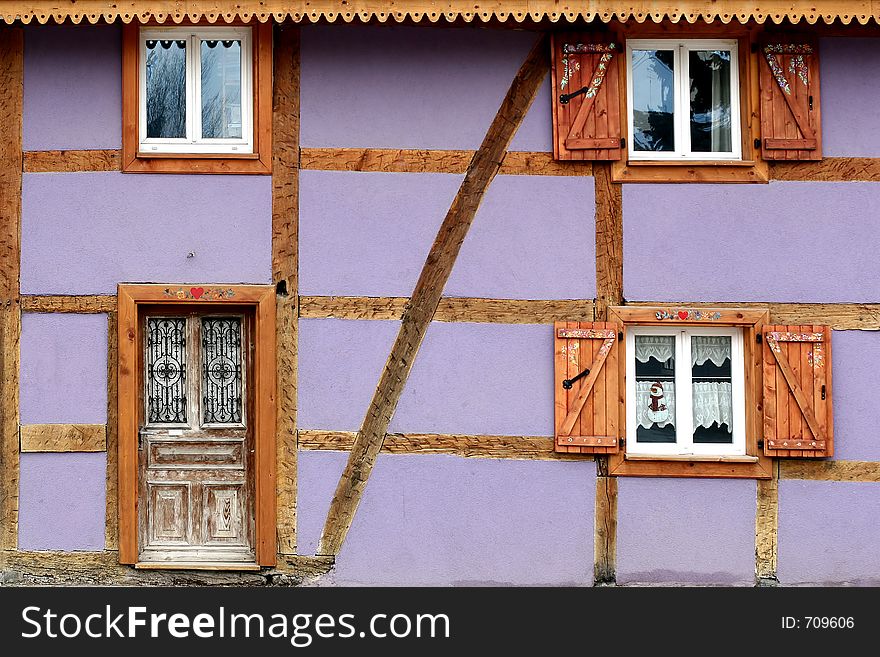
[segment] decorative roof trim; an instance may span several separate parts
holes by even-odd
[[[39,23],[71,21],[75,23],[150,21],[178,23],[185,21],[229,22],[236,20],[314,22],[423,21],[492,21],[538,22],[544,20],[567,22],[582,20],[654,22],[736,22],[780,23],[787,19],[795,23],[839,22],[843,24],[880,22],[880,0],[823,0],[810,4],[793,0],[765,0],[755,3],[726,0],[680,0],[674,3],[651,0],[622,2],[591,0],[568,2],[560,0],[424,0],[200,0],[21,0],[0,0],[0,20],[6,23]]]

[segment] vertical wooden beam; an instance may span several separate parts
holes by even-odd
[[[0,114],[3,118],[0,122],[0,308],[2,327],[2,339],[0,345],[2,368],[0,383],[0,548],[13,549],[17,547],[19,471],[19,375],[21,321],[20,302],[21,190],[22,180],[22,109],[23,87],[23,33],[21,28],[1,27],[0,32]]]
[[[608,306],[623,304],[623,230],[622,185],[612,182],[611,164],[596,162],[593,167],[595,198],[596,299],[595,320],[608,320]],[[596,484],[594,562],[594,584],[614,584],[616,577],[617,478],[608,476],[607,457],[597,456],[597,480]]]
[[[487,190],[499,169],[510,142],[528,110],[549,68],[549,38],[541,35],[518,71],[480,147],[473,156],[459,190],[436,236],[401,322],[400,329],[332,500],[319,546],[319,554],[336,555],[341,547],[351,523],[418,351],[439,303],[442,293],[465,237]]]
[[[117,345],[118,339],[117,316],[115,311],[108,314],[107,392],[106,455],[107,460],[106,489],[105,547],[109,550],[116,550],[118,546],[118,507],[117,503],[118,465],[117,451],[118,445],[117,400]]]
[[[623,302],[623,230],[622,185],[611,181],[611,165],[607,163],[594,163],[596,252],[596,285],[597,289],[596,316],[597,320],[607,320],[606,311],[608,306],[619,305]]]
[[[296,443],[298,288],[298,201],[300,97],[299,90],[300,68],[300,31],[296,26],[278,26],[275,33],[274,56],[273,123],[272,231],[272,256],[273,278],[276,288],[277,391],[276,460],[277,532],[278,552],[282,554],[296,554],[296,493],[297,447]]]
[[[611,584],[615,582],[616,576],[616,546],[618,483],[616,477],[598,476],[596,482],[595,520],[594,561],[594,584]]]
[[[773,477],[768,480],[757,480],[756,537],[756,583],[760,586],[773,586],[777,584],[778,524],[778,496],[779,460],[773,463]]]

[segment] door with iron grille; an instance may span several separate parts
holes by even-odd
[[[141,418],[138,445],[139,477],[139,562],[161,564],[254,564],[254,444],[252,426],[252,319],[246,312],[217,314],[181,313],[179,306],[164,313],[161,307],[143,317],[141,334],[144,338],[141,367],[142,389]]]

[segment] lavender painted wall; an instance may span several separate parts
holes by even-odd
[[[266,283],[271,281],[271,178],[260,176],[129,175],[113,172],[24,175],[23,183],[21,291],[26,294],[74,294],[115,293],[117,282],[185,282]]]
[[[410,296],[438,229],[462,181],[461,175],[303,171],[300,176],[300,290],[302,294],[367,296]],[[498,176],[493,182],[469,232],[444,293],[448,296],[531,299],[554,298],[591,298],[595,296],[594,237],[593,211],[594,191],[592,177]]]
[[[865,586],[880,586],[880,483],[804,481],[781,480],[779,484],[778,557],[778,578],[783,585],[806,584],[851,584]]]
[[[880,363],[880,336],[875,332],[849,331],[834,331],[832,338],[833,358],[834,420],[835,460],[871,460],[880,461],[880,436],[877,431],[875,416],[876,412],[877,368]]]
[[[420,27],[307,26],[302,32],[301,141],[304,147],[337,147],[477,149],[513,78],[536,38],[532,32],[471,29],[435,29]],[[511,147],[515,150],[552,151],[549,84],[546,80]]]
[[[380,455],[356,516],[330,578],[336,585],[589,585],[592,580],[593,520],[595,469],[593,462],[506,461],[418,455]],[[345,453],[299,452],[298,550],[305,555],[314,552],[332,493],[345,461]]]
[[[22,315],[20,370],[20,411],[22,424],[63,423],[102,424],[106,422],[107,402],[107,370],[108,328],[106,315],[46,314],[27,314]]]
[[[880,261],[877,257],[875,209],[880,200],[880,185],[869,183],[827,183],[782,182],[765,185],[625,185],[623,192],[624,226],[624,296],[629,300],[691,301],[880,302]]]
[[[619,478],[618,484],[617,582],[622,583],[658,583],[669,582],[690,584],[750,585],[754,583],[756,488],[754,480]]]
[[[121,147],[121,31],[120,25],[100,26],[67,26],[48,25],[25,27],[24,71],[23,150],[76,149],[108,149]]]
[[[874,119],[880,99],[880,75],[874,63],[880,58],[880,38],[826,38],[820,40],[820,68],[821,82],[823,155],[828,156],[880,157],[880,135],[874,126]]]
[[[547,326],[446,323],[435,322],[430,327],[390,427],[394,432],[411,432],[519,435],[553,435],[552,366],[552,329]],[[399,326],[398,322],[335,320],[300,320],[299,351],[299,397],[298,422],[301,427],[353,431],[358,429],[371,399]]]
[[[27,453],[20,455],[19,550],[103,550],[105,542],[105,513],[106,453]]]

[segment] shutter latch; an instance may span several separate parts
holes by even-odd
[[[577,381],[590,373],[590,369],[586,367],[582,372],[578,374],[574,377],[570,379],[566,379],[562,381],[563,388],[567,390],[572,388],[573,384]]]
[[[826,386],[823,384],[821,387],[821,398],[822,400],[826,400]]]
[[[589,88],[589,84],[573,92],[566,94],[560,94],[559,99],[560,104],[564,105],[568,104],[570,100],[578,96],[586,93]]]

